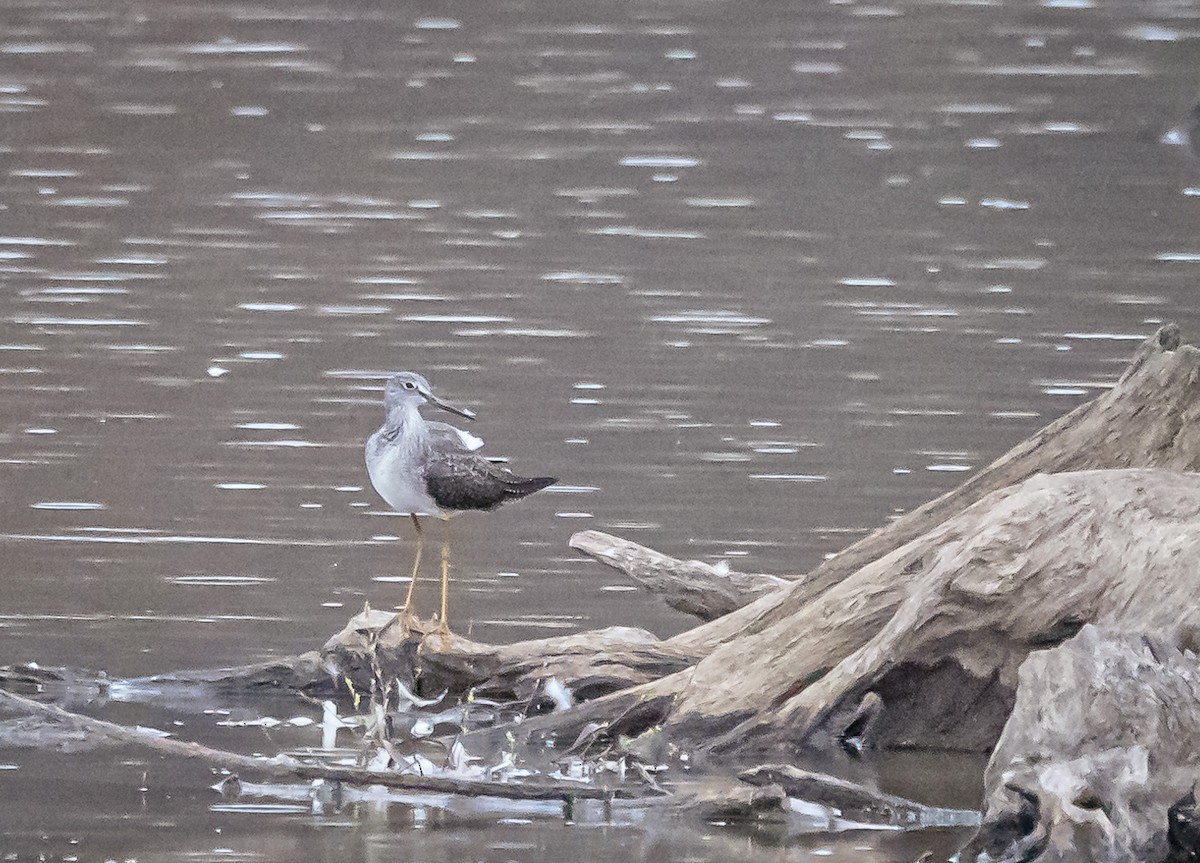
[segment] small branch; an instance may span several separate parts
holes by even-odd
[[[569,543],[571,547],[607,565],[623,572],[649,590],[662,595],[667,604],[676,609],[708,621],[721,617],[790,582],[776,576],[726,571],[697,560],[682,561],[624,539],[594,530],[588,530],[574,534]]]
[[[917,802],[871,789],[861,784],[830,775],[803,770],[791,765],[778,764],[759,766],[741,773],[738,778],[751,785],[782,789],[787,796],[827,806],[839,813],[839,817],[860,823],[914,826],[930,826],[944,824],[977,825],[980,820],[979,813],[972,810],[953,810],[926,806]]]
[[[693,815],[707,822],[743,822],[785,824],[792,816],[788,797],[782,788],[777,785],[762,784],[757,786],[720,777],[679,783],[672,797],[665,800],[665,804],[670,811]]]
[[[169,756],[201,760],[228,770],[250,772],[279,779],[318,779],[361,786],[381,786],[416,792],[486,796],[520,800],[591,799],[629,798],[639,796],[625,788],[610,788],[562,783],[499,783],[480,780],[402,774],[394,771],[381,771],[303,763],[285,756],[268,759],[244,755],[189,742],[156,736],[121,725],[71,712],[54,705],[49,705],[0,689],[0,705],[40,715],[104,737],[108,741],[139,746]]]

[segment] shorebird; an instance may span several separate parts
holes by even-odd
[[[466,510],[492,510],[504,502],[523,498],[558,481],[552,477],[521,478],[476,453],[483,445],[482,439],[446,423],[425,420],[418,408],[427,403],[472,421],[476,416],[472,411],[451,405],[436,396],[427,380],[422,375],[407,370],[391,377],[386,384],[384,402],[385,422],[368,438],[365,449],[366,465],[373,487],[393,510],[410,516],[417,535],[417,547],[403,611],[406,627],[413,622],[412,599],[424,547],[424,535],[419,516],[436,516],[444,522],[441,563],[442,587],[439,633],[448,635],[447,602],[450,516]]]

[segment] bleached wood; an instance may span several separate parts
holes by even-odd
[[[775,744],[813,743],[838,733],[868,691],[881,695],[884,707],[877,724],[886,746],[988,748],[995,742],[1012,702],[1017,668],[1032,649],[1061,641],[1088,621],[1137,633],[1178,625],[1200,625],[1200,566],[1200,476],[1153,468],[1038,475],[1019,485],[995,492],[939,527],[861,569],[789,616],[717,649],[692,669],[668,719],[693,735],[722,733],[712,745],[717,751],[745,751]]]
[[[1178,637],[1189,643],[1194,634],[1166,630],[1154,635],[1123,634],[1088,625],[1072,639],[1053,649],[1035,652],[1021,665],[1015,706],[984,775],[987,798],[984,824],[959,856],[963,863],[1004,859],[1044,859],[1070,863],[1096,861],[1162,861],[1168,852],[1169,809],[1190,793],[1200,772],[1200,665],[1192,649],[1180,649]],[[1191,841],[1185,841],[1185,831],[1175,830],[1177,860],[1195,860],[1198,853],[1193,826]]]
[[[680,560],[624,539],[595,530],[577,532],[570,539],[570,546],[600,562],[624,573],[650,591],[659,594],[669,606],[707,621],[720,617],[746,605],[752,601],[789,583],[786,579],[770,575],[721,570],[715,566],[696,560]]]

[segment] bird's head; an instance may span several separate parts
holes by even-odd
[[[475,413],[467,409],[456,407],[440,399],[434,394],[428,381],[420,374],[406,370],[393,376],[387,382],[385,390],[385,409],[390,414],[394,409],[411,404],[418,406],[427,402],[447,411],[471,420],[475,419]]]

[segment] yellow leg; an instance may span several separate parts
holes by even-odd
[[[447,611],[448,578],[449,562],[449,518],[443,518],[443,536],[441,562],[442,582],[441,611],[439,629],[439,633],[444,637],[449,634]]]
[[[418,541],[408,590],[403,608],[406,624],[410,624],[414,617],[412,603],[413,594],[419,571],[424,545],[424,536],[420,521],[415,514],[409,514],[416,531]]]

